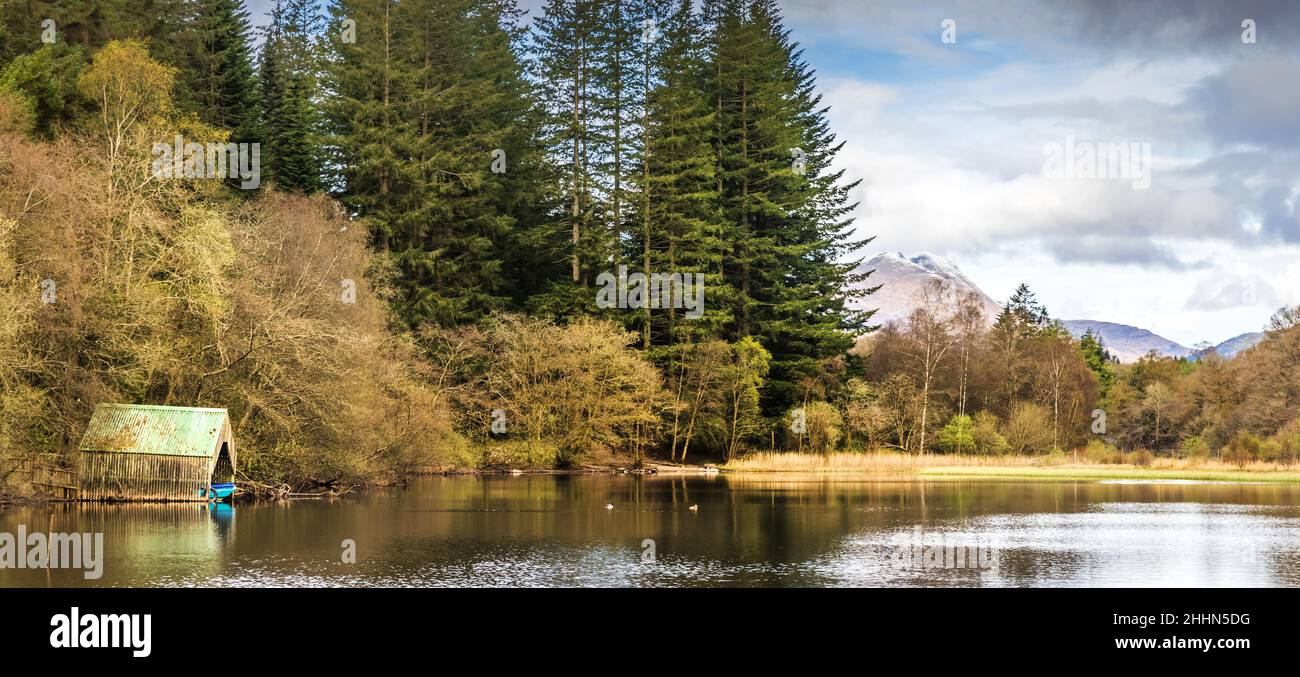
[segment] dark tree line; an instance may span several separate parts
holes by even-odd
[[[830,131],[812,72],[770,0],[646,0],[552,0],[530,21],[511,0],[280,0],[257,37],[239,0],[143,0],[36,2],[5,1],[0,36],[7,85],[34,101],[39,133],[49,136],[77,113],[67,86],[96,50],[114,38],[145,37],[152,57],[177,69],[176,107],[238,140],[262,143],[262,184],[291,192],[333,194],[370,233],[397,290],[390,302],[404,325],[475,323],[498,311],[522,312],[563,322],[579,316],[605,315],[636,333],[648,354],[666,365],[702,341],[754,338],[771,353],[771,369],[762,394],[769,416],[804,398],[810,383],[866,329],[869,315],[850,310],[855,255],[866,243],[851,234],[851,183],[831,167],[841,144]],[[597,309],[595,279],[621,266],[638,273],[701,272],[706,287],[703,317],[687,318],[680,307]],[[54,19],[58,37],[52,46],[41,42],[41,19]]]

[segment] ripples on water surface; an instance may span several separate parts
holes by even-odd
[[[104,578],[86,582],[79,571],[0,570],[0,586],[91,585],[122,586],[1100,586],[1300,586],[1300,486],[1278,484],[890,481],[800,475],[644,476],[428,477],[407,487],[334,500],[212,508],[204,505],[61,505],[50,508],[12,508],[0,514],[0,532],[15,533],[19,523],[32,530],[105,533]],[[356,541],[358,564],[341,563],[342,540]],[[966,567],[943,567],[943,554],[965,553]],[[643,564],[645,538],[654,540],[654,562]]]

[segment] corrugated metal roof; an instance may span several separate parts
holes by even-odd
[[[81,451],[127,453],[181,456],[211,457],[215,451],[228,415],[226,409],[176,407],[147,405],[99,404],[88,425],[80,446]]]

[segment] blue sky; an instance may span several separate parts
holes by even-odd
[[[1293,0],[1004,0],[1000,2],[901,0],[785,0],[781,5],[788,25],[817,74],[833,128],[846,144],[837,164],[862,183],[858,190],[857,229],[876,238],[869,251],[933,252],[954,262],[994,298],[1003,300],[1020,281],[1028,282],[1054,315],[1063,319],[1095,319],[1142,326],[1188,346],[1260,329],[1277,306],[1300,304],[1300,3]],[[1124,144],[1150,147],[1150,186],[1138,190],[1127,177],[1065,178],[1045,172],[1045,152],[1068,141],[1080,145]],[[271,2],[256,0],[248,4],[257,24]],[[956,42],[940,40],[946,19],[956,22]],[[1242,42],[1245,19],[1254,21],[1255,43]],[[542,0],[520,2],[536,15]]]

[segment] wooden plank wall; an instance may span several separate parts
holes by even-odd
[[[12,472],[5,472],[14,484],[30,484],[38,495],[55,500],[76,500],[78,496],[78,480],[76,471],[39,458],[28,458],[18,461]]]
[[[211,458],[170,456],[142,454],[104,453],[82,451],[80,455],[80,499],[93,501],[116,500],[143,500],[198,501],[204,500],[198,489],[208,486]]]

